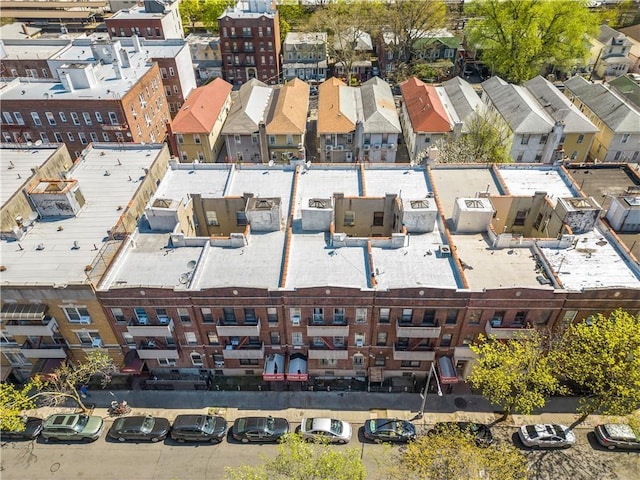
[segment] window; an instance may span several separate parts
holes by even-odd
[[[217,345],[219,344],[219,340],[218,336],[216,332],[210,332],[212,331],[208,332],[207,333],[207,339],[209,344],[212,345]]]
[[[101,113],[99,112],[95,112],[95,116],[97,123],[103,124],[103,119]]]
[[[373,226],[383,226],[384,222],[384,212],[374,212],[373,217]]]
[[[527,315],[527,311],[518,311],[515,316],[513,322],[512,326],[523,326]]]
[[[302,346],[303,344],[303,333],[301,332],[292,332],[292,345],[295,346]]]
[[[270,335],[270,339],[271,345],[276,345],[274,346],[280,345],[280,333],[278,332],[271,332]]]
[[[52,112],[45,112],[45,115],[50,126],[51,125],[56,125],[57,123],[55,117]]]
[[[44,132],[40,132],[40,138],[43,143],[49,143],[49,139],[46,133]]]
[[[98,346],[102,345],[102,340],[98,331],[91,331],[83,330],[74,332],[80,342],[84,346],[94,346],[92,345]]]
[[[356,308],[356,312],[355,321],[356,324],[362,324],[366,323],[367,313],[367,309],[365,308]]]
[[[401,368],[419,368],[420,366],[420,361],[410,360],[403,360],[401,363]]]
[[[90,132],[90,136],[91,142],[97,142],[99,141],[98,136],[95,132]]]
[[[346,323],[345,310],[344,308],[335,308],[334,310],[333,319],[333,323],[336,324],[342,324]]]
[[[379,346],[386,346],[387,342],[387,338],[388,336],[387,332],[378,332],[377,336],[376,345]]]
[[[268,137],[269,145],[273,145],[272,146],[276,144],[276,137],[273,135],[271,135]],[[254,143],[257,143],[257,136],[252,136],[252,141],[255,137],[256,138],[256,142]]]
[[[80,121],[78,116],[76,112],[72,112],[70,113],[72,120],[73,124],[76,125],[80,125]]]
[[[620,159],[622,153],[621,151],[617,151],[614,157],[615,162],[616,161]]]
[[[14,112],[14,116],[17,124],[20,125],[25,125],[24,119],[23,118],[20,112]]]
[[[231,307],[224,307],[223,310],[224,323],[227,324],[236,324],[237,322],[235,312],[233,308]]]
[[[141,308],[137,307],[139,308],[134,308],[134,313],[138,321],[138,323],[142,324],[146,324],[148,319],[147,311],[143,308]]]
[[[187,345],[193,346],[197,345],[197,340],[195,332],[185,332],[185,338]]]
[[[181,323],[189,323],[191,322],[190,313],[189,315],[189,310],[190,309],[181,307],[182,308],[177,308],[178,317]]]
[[[463,346],[467,346],[472,344],[474,340],[474,335],[472,334],[466,334],[463,339],[463,343],[462,341]]]
[[[524,226],[527,214],[527,210],[518,210],[516,214],[513,225],[516,226]]]
[[[324,321],[324,317],[323,308],[320,308],[317,307],[313,308],[312,318],[312,322],[315,323],[323,323]]]
[[[436,326],[436,314],[435,310],[425,310],[423,314],[423,319],[422,323],[425,325],[434,326]]]
[[[413,310],[411,309],[403,309],[402,311],[402,315],[401,322],[404,323],[411,323],[412,321]]]
[[[376,355],[374,361],[374,366],[379,367],[384,367],[386,362],[386,357],[383,355]]]
[[[273,323],[277,324],[278,322],[277,308],[273,307],[268,307],[267,310],[267,317],[268,323],[272,324]]]
[[[446,325],[454,325],[457,323],[458,311],[459,310],[448,310],[447,313],[446,322],[445,320]]]
[[[355,212],[353,211],[345,211],[344,214],[344,225],[351,226],[355,225]]]
[[[153,32],[152,28],[150,27],[146,27],[146,32],[148,37],[152,36]]]
[[[546,144],[548,139],[548,135],[547,134],[543,134],[540,139],[540,144]]]
[[[66,123],[67,121],[67,120],[66,116],[64,112],[59,112],[59,116],[60,120],[62,123]]]
[[[85,307],[64,307],[63,310],[67,318],[70,323],[78,323],[87,324],[91,323],[91,319],[90,315],[88,311]]]
[[[241,136],[237,134],[234,135],[234,140],[237,145],[240,145],[242,143]]]
[[[244,226],[248,224],[246,214],[247,213],[240,211],[236,212],[236,222],[238,226]]]
[[[496,328],[497,327],[501,327],[504,319],[505,313],[504,311],[496,311],[498,312],[494,312],[494,314],[490,322],[491,326],[492,327]]]
[[[290,311],[290,316],[292,323],[292,325],[296,326],[300,326],[301,316],[301,309],[299,308],[291,308]]]
[[[244,321],[246,325],[257,325],[258,321],[255,314],[255,309],[253,308],[245,308],[244,311]]]
[[[584,139],[584,134],[580,134],[578,137],[577,142],[579,144],[583,143]]]
[[[107,132],[103,132],[103,140],[106,142],[110,142],[110,140],[109,136]]]
[[[25,142],[30,142],[32,141],[31,134],[29,132],[25,132],[24,131],[23,136]]]
[[[203,320],[202,319],[203,323],[214,323],[214,320],[211,308],[208,308],[204,307],[206,308],[201,308],[201,312]]]
[[[115,112],[108,112],[108,114],[111,125],[118,125],[118,120],[117,116]]]
[[[84,132],[79,132],[78,135],[79,141],[84,145],[88,144],[88,142],[86,136]]]
[[[323,358],[321,359],[320,360],[320,366],[324,366],[333,367],[337,365],[337,359],[331,359],[333,358],[326,359],[328,358]]]
[[[480,310],[472,310],[469,314],[468,320],[468,324],[471,325],[477,325],[480,323],[482,311]]]
[[[540,312],[538,319],[534,322],[538,325],[547,325],[549,320],[551,316],[551,311],[542,311],[544,312]]]
[[[440,347],[450,347],[452,342],[453,335],[449,333],[445,334],[443,334],[440,341]]]
[[[524,154],[523,152],[519,152],[516,159],[516,162],[522,162],[523,160]]]
[[[379,313],[379,323],[390,323],[390,309],[388,308],[380,308]]]
[[[526,134],[522,136],[521,143],[523,145],[528,145],[530,139],[530,135],[528,134]]]
[[[155,34],[157,37],[161,37],[162,35],[162,33],[160,29],[161,28],[155,27]]]
[[[354,354],[353,357],[353,366],[357,368],[358,367],[362,367],[364,364],[364,355],[360,354]]]
[[[10,112],[5,111],[3,112],[2,112],[4,120],[4,122],[8,124],[12,124],[14,123],[13,118]]]
[[[630,133],[627,133],[623,134],[621,142],[622,143],[624,144],[627,143],[630,137]]]
[[[176,361],[175,359],[159,358],[158,361],[158,365],[161,366],[174,366],[176,365]]]
[[[363,333],[357,333],[354,335],[355,345],[357,347],[363,347],[365,343],[365,334]]]
[[[86,125],[92,125],[92,120],[90,115],[88,112],[84,112],[82,113],[84,121]]]
[[[54,132],[54,135],[56,142],[62,143],[63,142],[63,138],[60,132]]]
[[[176,85],[174,85],[173,88],[173,93],[177,95],[178,93],[179,95],[179,87]]]
[[[193,353],[190,353],[191,361],[193,366],[203,366],[203,359],[201,354],[195,352],[191,352]]]
[[[201,144],[200,134],[194,134],[193,139],[195,144]]]
[[[113,317],[116,322],[125,322],[126,320],[124,313],[122,308],[111,308],[111,312]]]
[[[175,72],[173,67],[169,67],[169,75],[171,76],[175,76]]]
[[[127,332],[123,332],[123,337],[124,341],[127,346],[135,346],[136,344],[136,342],[135,337],[134,337],[130,334]]]

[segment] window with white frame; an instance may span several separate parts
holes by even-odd
[[[191,321],[189,310],[188,308],[180,307],[177,310],[179,320],[183,323],[190,323]]]
[[[205,213],[207,224],[209,226],[219,226],[219,222],[218,221],[216,212],[207,210]]]
[[[127,332],[123,332],[123,338],[127,346],[135,346],[136,344],[135,337]]]
[[[83,118],[86,125],[92,125],[92,119],[89,113],[87,112],[82,112]]]
[[[117,114],[114,112],[108,112],[108,114],[111,125],[118,125],[118,121]]]
[[[367,309],[365,308],[356,308],[355,321],[355,323],[360,324],[366,323],[367,315]]]
[[[14,124],[14,121],[12,116],[10,112],[5,111],[1,113],[3,114],[4,122],[11,125],[12,124]]]
[[[45,115],[50,126],[51,125],[55,125],[57,124],[56,121],[54,114],[51,112],[45,112]]]
[[[44,132],[40,132],[40,138],[43,143],[49,143],[49,139],[46,133]]]
[[[353,366],[357,368],[360,367],[362,367],[364,364],[364,355],[360,354],[354,354],[353,357]]]
[[[118,307],[114,307],[110,309],[113,317],[116,322],[125,322],[126,320],[123,309]]]
[[[201,139],[199,134],[194,134],[193,139],[195,144],[201,144]]]
[[[70,112],[71,117],[74,125],[80,125],[80,121],[78,116],[76,112]]]
[[[363,333],[356,333],[354,334],[355,346],[358,347],[363,347],[365,343],[365,334]]]
[[[63,142],[63,138],[61,133],[57,132],[54,132],[54,137],[56,141],[57,142],[61,143]]]
[[[109,136],[107,132],[103,132],[103,139],[105,142],[109,142],[110,140]]]
[[[103,124],[103,119],[101,113],[99,112],[95,112],[95,116],[97,123]]]
[[[78,323],[89,324],[92,320],[90,315],[86,307],[80,306],[74,306],[72,307],[63,307],[63,310],[66,316],[69,323]]]
[[[94,143],[99,141],[97,133],[93,132],[90,132],[90,136],[91,142],[95,142]]]
[[[234,140],[237,145],[240,145],[242,143],[241,140],[241,136],[237,134],[234,135]]]
[[[295,346],[302,346],[303,344],[303,333],[301,332],[292,332],[292,345]]]
[[[159,358],[158,361],[159,366],[174,366],[176,365],[176,361],[175,359],[167,358]]]
[[[79,132],[78,135],[80,143],[84,145],[88,144],[85,133],[83,132]]]
[[[195,332],[185,332],[185,338],[187,345],[192,346],[198,345],[197,344],[197,340]]]
[[[196,352],[191,352],[190,355],[191,361],[193,366],[203,366],[203,360],[202,355]]]
[[[98,331],[79,330],[74,332],[82,345],[85,346],[101,345],[102,340]]]
[[[13,113],[17,124],[20,125],[25,125],[25,124],[24,120],[20,112],[15,112]]]
[[[292,323],[293,326],[299,326],[301,321],[301,309],[296,307],[292,308],[290,308],[290,316]]]
[[[4,356],[8,361],[10,365],[16,367],[20,367],[28,365],[31,365],[31,363],[22,353],[18,352],[4,352]]]

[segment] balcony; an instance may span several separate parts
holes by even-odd
[[[166,318],[166,320],[161,318],[157,324],[147,324],[147,321],[135,320],[131,320],[127,328],[129,334],[134,337],[171,337],[174,330],[174,323],[172,319]]]
[[[143,360],[172,359],[179,359],[179,353],[176,346],[173,344],[168,344],[163,341],[156,339],[148,339],[137,343],[136,350],[140,359]]]
[[[408,361],[435,361],[435,352],[431,346],[420,346],[410,349],[409,347],[401,346],[394,344],[393,349],[393,359],[401,361],[405,360]]]
[[[461,360],[464,361],[472,361],[477,359],[477,355],[467,346],[459,346],[454,348],[454,364]]]
[[[511,339],[519,335],[523,335],[528,336],[532,334],[533,328],[524,326],[518,327],[502,327],[492,326],[491,322],[487,322],[485,327],[485,331],[488,336],[492,336],[498,339]]]
[[[49,337],[52,337],[58,330],[58,325],[54,317],[44,317],[43,319],[33,320],[25,320],[19,319],[13,320],[9,320],[4,324],[3,329],[8,335],[15,336]]]
[[[45,358],[45,359],[56,358],[63,359],[67,358],[66,348],[67,346],[64,341],[56,341],[47,336],[37,339],[36,341],[26,340],[23,344],[20,351],[26,358],[36,359]]]
[[[216,328],[218,336],[223,337],[249,337],[251,336],[256,337],[260,336],[261,326],[260,318],[257,318],[255,324],[246,324],[240,325],[233,323],[225,322],[224,318],[219,318],[216,324]]]
[[[335,346],[328,343],[323,345],[318,345],[312,342],[309,346],[308,355],[308,359],[325,359],[348,360],[348,345],[346,344],[339,346]]]
[[[343,319],[336,322],[334,318],[334,323],[326,323],[318,318],[311,317],[307,321],[307,335],[311,337],[347,337],[349,334],[349,327],[346,318]]]
[[[264,358],[264,342],[258,345],[254,344],[236,345],[228,344],[223,351],[223,358],[228,359],[260,359]]]
[[[396,324],[396,336],[406,338],[440,338],[441,328],[442,327],[424,324],[420,325],[414,325],[410,323],[404,323],[397,319]]]

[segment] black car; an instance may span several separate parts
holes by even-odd
[[[201,415],[193,414],[195,415],[178,415],[175,419],[171,428],[170,437],[174,440],[180,442],[190,441],[191,442],[206,442],[217,443],[221,442],[225,435],[227,430],[227,423],[225,419],[219,416]]]
[[[269,417],[243,417],[236,419],[232,428],[232,435],[234,439],[244,443],[253,442],[278,442],[283,436],[289,432],[289,424],[287,419],[268,416]]]
[[[378,419],[371,419],[365,422],[364,427],[364,437],[369,440],[376,442],[406,442],[415,440],[416,436],[416,427],[409,421],[391,418],[380,418]]]
[[[491,430],[487,425],[473,422],[441,422],[435,424],[433,429],[428,434],[436,434],[448,431],[452,429],[456,429],[474,436],[476,445],[485,447],[491,445],[493,442],[493,436]]]
[[[165,418],[149,416],[133,416],[119,418],[115,420],[108,433],[109,437],[116,439],[122,442],[130,440],[133,441],[148,441],[157,442],[165,439],[169,431],[170,427],[169,420]]]
[[[33,440],[39,435],[43,428],[44,420],[36,417],[22,417],[22,422],[24,425],[24,429],[19,431],[1,431],[0,436],[2,440]]]

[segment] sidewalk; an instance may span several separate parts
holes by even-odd
[[[86,405],[94,404],[94,415],[108,417],[107,410],[112,400],[126,400],[132,408],[132,415],[150,415],[166,417],[172,420],[179,414],[192,413],[207,413],[221,415],[231,424],[237,417],[271,415],[284,417],[295,424],[305,417],[322,416],[336,417],[355,424],[362,424],[370,418],[395,417],[410,420],[414,419],[422,403],[421,395],[412,393],[323,392],[223,391],[148,391],[130,390],[126,391],[90,390],[90,395],[85,401]],[[481,396],[452,394],[439,397],[434,394],[428,394],[424,416],[417,421],[417,425],[428,425],[440,421],[473,421],[481,423],[490,423],[501,417],[501,412],[496,412],[491,404]],[[558,423],[570,425],[580,417],[574,413],[578,398],[570,397],[557,397],[551,399],[543,410],[537,415],[510,415],[500,426],[517,426],[529,423]],[[591,415],[577,428],[591,428],[605,420],[599,415]],[[58,411],[68,411],[68,408],[39,408],[37,414],[42,417]]]

